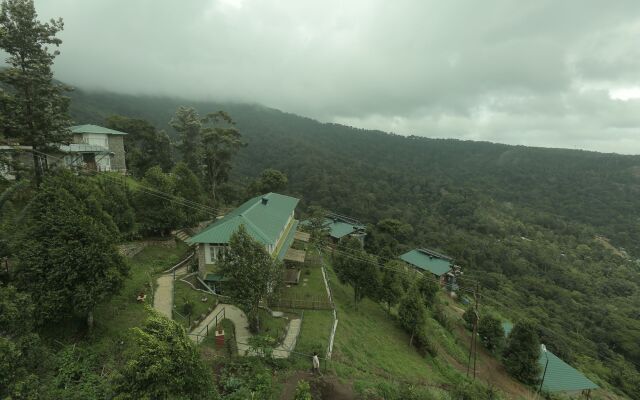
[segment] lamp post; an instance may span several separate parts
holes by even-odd
[[[540,395],[544,381],[546,374],[547,369],[549,360],[548,357],[546,346],[543,344],[541,344],[541,350],[545,356],[546,357],[546,361],[544,370],[541,382],[539,388],[537,398]]]

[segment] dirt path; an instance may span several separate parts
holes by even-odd
[[[280,400],[294,400],[295,396],[295,391],[298,383],[301,379],[309,382],[312,394],[314,399],[331,400],[354,400],[358,398],[351,384],[347,383],[341,383],[337,377],[333,375],[324,375],[318,376],[314,375],[310,372],[298,371],[288,376],[283,383],[283,389],[280,396]]]

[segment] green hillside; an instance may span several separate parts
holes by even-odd
[[[202,102],[77,91],[73,93],[72,114],[77,123],[103,123],[105,117],[114,114],[146,119],[173,135],[167,123],[179,105],[192,105],[202,113],[224,109],[233,117],[248,146],[242,149],[235,162],[233,182],[255,177],[265,168],[277,168],[289,177],[287,192],[303,198],[303,206],[318,205],[330,210],[355,217],[370,224],[368,250],[383,260],[419,245],[434,248],[453,256],[465,270],[466,284],[481,283],[484,303],[508,319],[530,318],[536,322],[543,341],[555,353],[603,384],[618,388],[638,398],[640,354],[640,275],[639,270],[640,238],[640,157],[571,150],[534,148],[479,142],[408,137],[324,123],[256,105]],[[410,225],[411,230],[390,239],[375,226],[386,218],[393,218]],[[230,202],[239,200],[228,194]]]

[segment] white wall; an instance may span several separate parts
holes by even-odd
[[[108,139],[106,134],[83,133],[82,136],[82,141],[85,143],[92,145],[96,145],[108,148]]]

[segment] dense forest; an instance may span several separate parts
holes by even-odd
[[[175,139],[177,135],[168,124],[179,105],[191,105],[203,114],[220,110],[228,111],[247,144],[235,158],[231,181],[221,189],[223,200],[234,205],[247,194],[241,188],[266,168],[276,168],[288,176],[288,192],[303,199],[303,206],[318,206],[360,219],[370,224],[367,249],[382,261],[415,246],[431,247],[453,256],[465,272],[461,285],[481,284],[483,305],[507,319],[529,318],[535,322],[543,342],[562,358],[599,380],[617,386],[634,398],[640,398],[640,313],[640,270],[638,237],[640,233],[640,157],[571,150],[534,148],[488,143],[401,136],[324,123],[256,105],[187,101],[179,99],[141,97],[79,91],[72,92],[71,114],[77,123],[105,124],[105,119],[113,114],[145,119]],[[389,232],[378,222],[394,218],[410,228]]]

